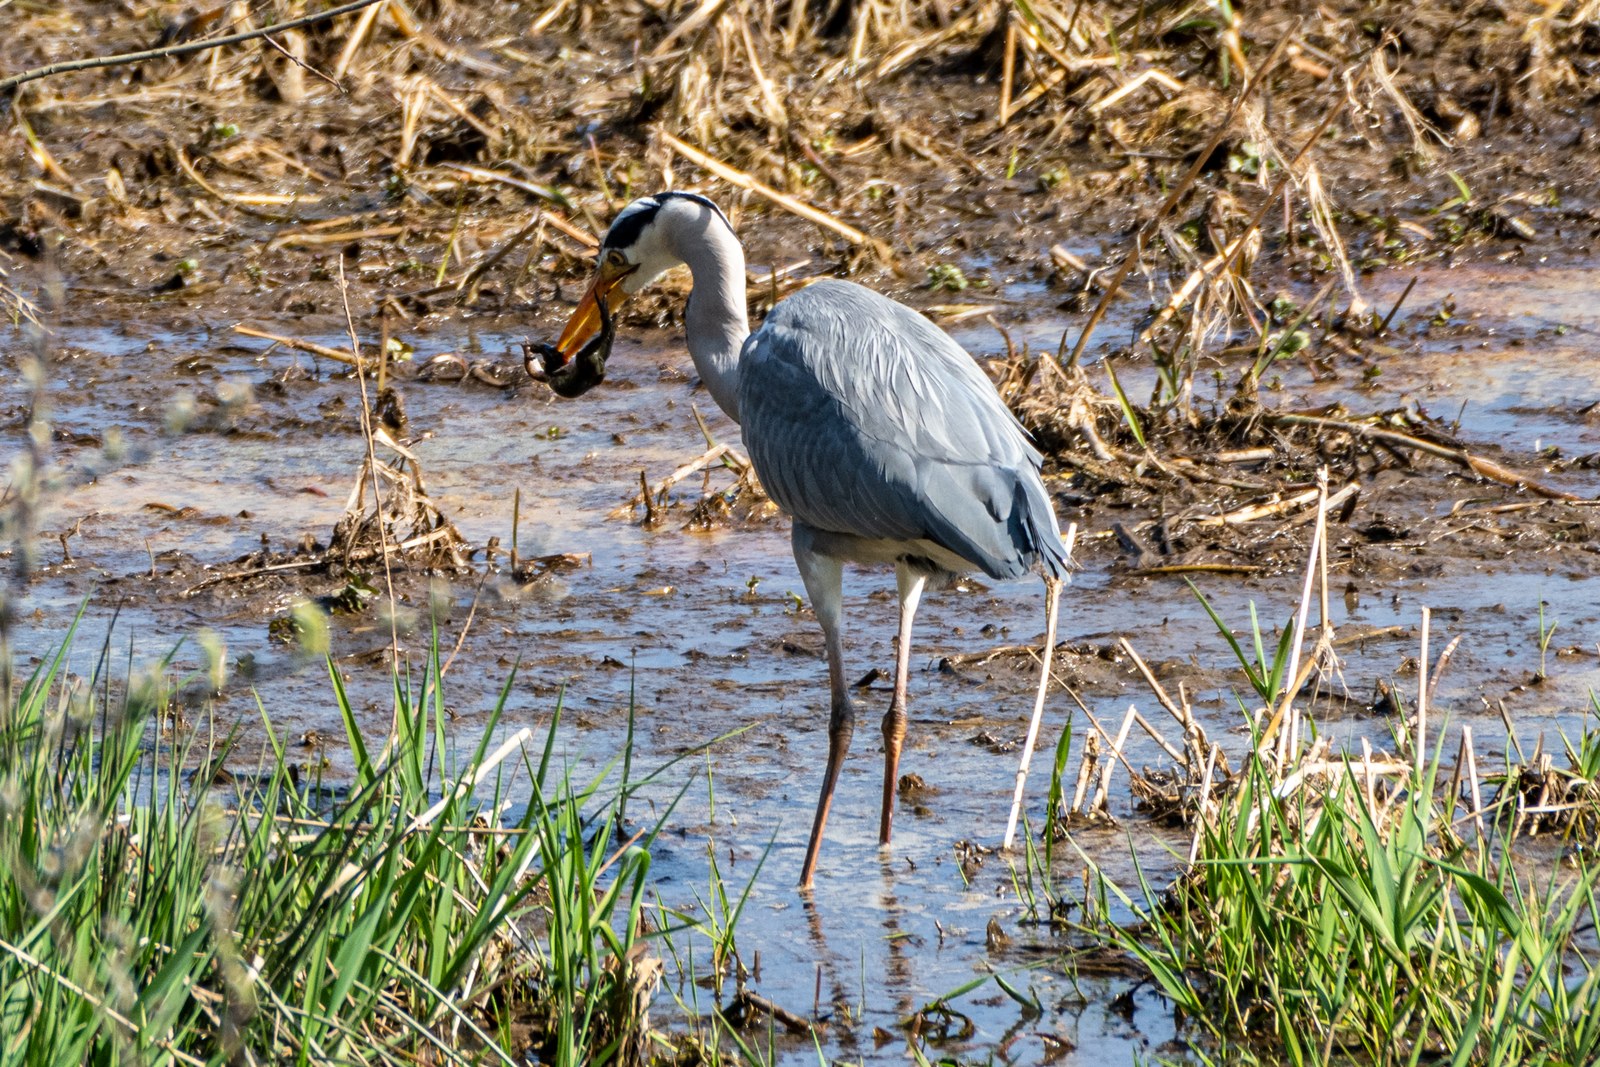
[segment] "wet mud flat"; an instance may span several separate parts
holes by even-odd
[[[619,756],[634,717],[635,766],[653,767],[724,737],[677,768],[649,794],[663,808],[688,784],[659,846],[657,894],[675,908],[708,899],[707,850],[730,886],[753,882],[737,939],[755,992],[793,1013],[826,1017],[828,1054],[885,1063],[905,1057],[901,1022],[991,967],[1018,972],[1052,1010],[1036,1020],[991,984],[925,1019],[923,1037],[950,1051],[1003,1049],[1012,1062],[1044,1062],[1071,1046],[1085,1058],[1156,1051],[1175,1036],[1170,1011],[1149,991],[1118,1001],[1128,979],[1029,968],[1062,948],[1049,928],[1024,923],[1008,860],[994,853],[1029,704],[1034,659],[1009,650],[1039,641],[1043,605],[1036,585],[969,583],[931,598],[920,620],[901,818],[891,852],[876,849],[876,706],[886,702],[893,630],[892,582],[867,571],[847,576],[849,651],[864,723],[842,782],[814,897],[792,891],[827,736],[821,646],[789,557],[785,521],[759,505],[707,530],[689,521],[703,494],[733,486],[724,469],[686,479],[671,491],[654,526],[610,512],[706,447],[696,411],[715,440],[738,446],[738,434],[695,387],[687,358],[666,332],[619,341],[610,385],[578,403],[556,400],[541,386],[403,383],[410,437],[433,496],[473,548],[473,573],[448,579],[401,569],[395,577],[402,656],[420,664],[437,625],[453,711],[468,728],[515,668],[506,727],[546,723],[560,700],[566,761],[595,770]],[[231,581],[264,545],[285,558],[329,536],[366,454],[349,413],[361,405],[358,383],[327,362],[212,334],[124,326],[62,331],[51,365],[50,404],[63,489],[48,505],[21,654],[40,656],[85,602],[84,673],[114,619],[113,646],[150,659],[205,628],[226,641],[231,677],[216,703],[220,725],[243,729],[231,763],[243,773],[253,765],[257,694],[305,763],[335,780],[349,769],[323,666],[273,627],[307,596],[333,606],[331,651],[372,737],[386,731],[392,642],[383,575],[371,567],[320,575],[288,569]],[[1311,703],[1318,727],[1338,743],[1384,742],[1414,682],[1418,611],[1432,607],[1436,640],[1462,636],[1433,699],[1451,723],[1553,749],[1584,727],[1600,677],[1600,564],[1590,510],[1424,465],[1373,470],[1354,511],[1335,526],[1333,570],[1345,593],[1330,604],[1343,671]],[[1593,499],[1600,439],[1593,357],[1599,324],[1582,269],[1517,267],[1424,271],[1409,297],[1406,357],[1383,360],[1382,397],[1453,419],[1460,439],[1555,488]],[[1246,747],[1239,674],[1186,579],[1238,630],[1254,604],[1269,627],[1289,619],[1304,564],[1304,508],[1264,515],[1211,552],[1223,569],[1163,573],[1140,546],[1161,516],[1115,493],[1088,499],[1063,467],[1051,479],[1063,519],[1081,523],[1080,569],[1066,597],[1059,676],[1102,724],[1156,704],[1119,643],[1125,637],[1169,689],[1181,684],[1210,735]],[[1103,827],[1079,827],[1074,840],[1109,871],[1132,876],[1131,852],[1155,882],[1185,842],[1143,815],[1119,770]],[[1279,363],[1271,397],[1294,410],[1372,404],[1363,355]],[[1016,317],[1013,338],[1051,337],[1070,325],[1035,305]],[[517,337],[439,335],[437,345],[515,357]],[[1091,729],[1059,689],[1047,707],[1045,752],[1069,716],[1080,735]],[[537,577],[510,575],[514,489],[519,556],[553,560]],[[1158,744],[1135,731],[1125,751],[1134,768],[1163,764]],[[956,333],[978,355],[1004,354],[994,332],[957,325]],[[711,1007],[693,972],[669,978],[685,1002]],[[810,1039],[782,1038],[785,1061],[814,1059]],[[1037,769],[1029,814],[1040,817],[1045,773]],[[1373,287],[1384,298],[1406,284],[1396,275]],[[16,412],[24,399],[13,381],[3,402]],[[178,666],[199,668],[192,642]]]

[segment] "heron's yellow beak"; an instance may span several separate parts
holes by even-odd
[[[563,361],[570,360],[601,327],[599,301],[605,301],[608,310],[615,313],[628,298],[620,283],[637,268],[631,265],[617,266],[603,262],[597,269],[593,282],[576,307],[556,345]]]

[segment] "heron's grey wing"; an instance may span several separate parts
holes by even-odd
[[[871,538],[933,541],[995,577],[1016,577],[1037,566],[1061,574],[1065,564],[1054,514],[1039,478],[1039,455],[980,369],[954,341],[912,310],[851,283],[826,281],[781,302],[747,344],[740,366],[740,411],[753,464],[772,498],[797,518],[819,529]]]

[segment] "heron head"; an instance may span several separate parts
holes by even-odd
[[[675,242],[690,238],[696,227],[715,224],[713,217],[732,229],[725,216],[710,200],[694,194],[672,191],[636,199],[625,207],[613,221],[599,247],[596,268],[591,284],[572,314],[556,346],[563,357],[570,360],[601,327],[599,305],[602,301],[613,314],[632,296],[666,272],[684,263],[683,255],[675,248]]]
[[[614,313],[631,297],[666,271],[682,262],[681,258],[671,255],[665,247],[660,216],[662,205],[658,197],[643,197],[632,202],[616,217],[600,245],[593,280],[569,320],[556,346],[563,357],[572,358],[601,327],[600,303]]]

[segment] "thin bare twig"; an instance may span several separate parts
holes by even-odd
[[[60,62],[29,70],[0,80],[0,94],[5,94],[26,83],[62,73],[141,63],[158,58],[179,57],[256,39],[325,21],[372,6],[382,0],[355,0],[341,6],[272,25],[217,38],[126,53]]]

